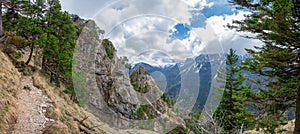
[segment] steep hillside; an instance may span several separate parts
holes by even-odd
[[[0,114],[0,129],[1,133],[28,134],[34,133],[37,134],[67,134],[90,133],[100,134],[103,133],[154,133],[149,131],[129,129],[125,130],[118,130],[111,127],[101,121],[91,113],[82,108],[68,98],[70,97],[63,93],[61,89],[52,84],[49,84],[49,80],[37,69],[31,76],[22,76],[14,66],[6,54],[0,51],[1,66],[0,73]]]
[[[18,86],[20,85],[20,81],[21,75],[11,62],[9,58],[3,53],[0,50],[0,62],[1,60],[0,69],[0,119],[0,132],[4,133],[8,133],[12,130],[13,126],[17,119],[16,102],[16,97],[18,90]]]
[[[117,57],[115,48],[112,43],[107,39],[100,39],[99,35],[102,31],[97,27],[94,21],[86,21],[78,19],[74,20],[78,27],[80,35],[77,40],[77,49],[74,54],[76,59],[73,72],[73,79],[75,94],[77,103],[74,102],[74,95],[70,100],[70,96],[64,93],[64,91],[72,91],[63,88],[70,86],[56,83],[58,82],[50,83],[49,74],[43,73],[39,65],[35,63],[39,58],[37,53],[32,55],[37,58],[31,61],[28,66],[23,62],[28,58],[30,50],[26,48],[18,50],[12,49],[8,52],[6,48],[15,48],[14,44],[10,44],[6,45],[5,54],[1,51],[1,69],[1,79],[0,83],[1,87],[1,103],[0,107],[1,113],[0,126],[1,132],[5,132],[15,134],[29,134],[33,133],[58,134],[62,133],[66,134],[87,133],[153,133],[155,132],[138,129],[150,129],[156,132],[166,131],[160,122],[164,122],[168,125],[180,124],[181,121],[171,109],[172,101],[161,93],[153,78],[140,68],[135,71],[139,72],[130,79],[130,77],[122,59]],[[150,124],[146,122],[147,120],[158,117],[158,119]],[[14,57],[17,51],[21,54],[17,57]],[[145,91],[140,91],[135,88],[146,89]],[[145,121],[142,125],[138,120]],[[138,88],[134,83],[139,83]],[[114,128],[122,128],[122,130],[118,130]]]
[[[23,62],[29,55],[29,49],[20,49],[22,50],[12,49],[8,54],[7,48],[15,48],[13,44],[6,45],[4,50],[9,56],[0,51],[1,61],[4,61],[1,65],[1,79],[0,83],[2,92],[0,96],[1,102],[0,108],[1,112],[0,127],[1,132],[17,134],[22,133],[44,133],[46,134],[75,133],[153,133],[154,132],[136,129],[140,126],[128,127],[132,124],[128,120],[141,118],[139,112],[142,108],[147,114],[144,119],[158,117],[168,109],[168,105],[162,97],[157,103],[148,98],[154,93],[159,90],[151,76],[147,76],[146,82],[150,90],[146,97],[135,91],[130,81],[128,70],[121,59],[116,56],[116,51],[112,43],[107,39],[103,40],[99,39],[99,30],[94,21],[74,20],[77,24],[78,28],[81,33],[77,41],[78,45],[78,49],[75,53],[76,60],[74,68],[73,81],[78,104],[71,100],[69,95],[64,93],[66,85],[60,84],[62,86],[58,87],[57,83],[51,83],[48,74],[43,74],[40,66],[34,63],[39,60],[39,55],[33,54],[38,58],[31,61],[27,67]],[[17,58],[12,57],[18,50],[22,54]],[[144,108],[144,102],[150,106],[148,110]],[[161,125],[157,124],[155,128],[160,129]],[[112,127],[125,128],[121,130],[118,130]]]
[[[53,102],[54,108],[50,110],[49,111],[48,115],[52,115],[55,120],[46,130],[45,133],[50,134],[54,132],[58,134],[63,133],[78,133],[81,131],[83,131],[87,133],[95,133],[99,134],[104,133],[128,133],[132,132],[137,133],[145,133],[143,132],[151,133],[153,132],[151,132],[135,130],[117,130],[104,123],[96,117],[91,113],[86,110],[73,102],[72,102],[66,94],[61,93],[60,89],[59,89],[52,85],[47,84],[47,79],[40,74],[40,73],[37,72],[33,74],[34,81],[34,85],[44,90],[45,92]]]

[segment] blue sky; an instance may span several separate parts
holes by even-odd
[[[119,56],[127,56],[133,62],[154,62],[151,58],[139,58],[144,53],[150,50],[162,52],[170,56],[173,61],[178,61],[193,57],[205,53],[221,53],[226,52],[231,48],[236,49],[239,54],[245,53],[244,48],[251,48],[255,45],[260,45],[260,41],[245,39],[240,35],[245,35],[250,33],[238,33],[225,27],[229,23],[233,20],[237,20],[242,19],[245,14],[249,13],[245,11],[238,11],[225,0],[89,0],[89,2],[78,0],[62,0],[61,2],[64,10],[77,14],[82,17],[87,18],[94,19],[99,27],[106,31],[105,37],[110,38],[117,48]],[[164,65],[162,56],[160,62],[156,62],[157,65]]]

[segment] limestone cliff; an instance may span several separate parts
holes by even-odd
[[[163,95],[159,88],[156,84],[154,79],[147,73],[147,69],[141,66],[140,67],[133,71],[130,76],[131,82],[133,86],[134,90],[135,90],[142,95],[138,99],[142,102],[139,109],[137,109],[136,113],[135,113],[133,118],[138,119],[149,119],[161,116],[163,114],[168,110],[168,105],[169,107],[171,106],[173,102],[169,101],[167,101],[167,96]]]
[[[112,43],[107,39],[100,39],[98,29],[94,21],[87,22],[85,27],[83,27],[82,32],[77,41],[78,48],[75,52],[76,60],[74,72],[84,72],[86,80],[86,93],[86,97],[78,98],[83,106],[84,107],[91,111],[101,119],[113,126],[121,128],[130,126],[130,119],[151,119],[157,117],[166,112],[168,105],[165,101],[160,90],[156,84],[154,79],[141,68],[140,68],[135,71],[141,73],[133,73],[131,80],[127,69],[122,61],[122,59],[117,57],[115,48]],[[77,92],[82,89],[77,88]],[[78,85],[74,87],[80,87],[80,85]]]

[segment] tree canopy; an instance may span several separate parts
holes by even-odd
[[[258,86],[254,93],[251,95],[252,101],[258,104],[256,108],[262,113],[261,115],[264,122],[263,124],[267,127],[270,133],[275,133],[275,128],[279,126],[282,118],[284,118],[284,113],[290,109],[295,107],[295,117],[296,117],[294,133],[299,134],[300,132],[300,68],[299,64],[300,58],[300,31],[299,5],[298,7],[299,1],[287,0],[262,0],[258,1],[248,0],[234,0],[233,2],[241,6],[241,8],[248,8],[253,13],[246,16],[246,19],[239,21],[234,21],[234,24],[230,26],[238,31],[245,31],[253,33],[257,36],[253,37],[260,40],[264,43],[262,46],[258,46],[253,49],[247,49],[247,52],[252,55],[252,57],[244,61],[244,69],[252,73],[260,75],[265,80],[259,81],[261,80],[251,81],[255,84],[264,86]]]

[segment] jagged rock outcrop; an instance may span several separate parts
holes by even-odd
[[[152,118],[160,115],[165,112],[167,108],[167,104],[161,96],[162,94],[155,83],[154,79],[144,71],[135,76],[136,77],[135,82],[139,83],[139,87],[146,89],[144,92],[135,91],[131,83],[128,71],[121,59],[116,56],[116,51],[112,43],[108,39],[99,40],[99,32],[97,32],[97,27],[94,21],[88,21],[82,31],[82,32],[77,41],[78,48],[75,52],[76,62],[74,72],[85,72],[86,82],[85,93],[87,97],[78,98],[83,106],[90,110],[102,120],[107,121],[110,125],[118,127],[126,127],[130,126],[129,119],[135,119],[140,106],[149,105],[147,109],[143,109],[146,114],[149,115],[142,119]],[[76,91],[81,91],[81,89],[76,88],[81,86],[75,84]],[[141,69],[136,71],[142,71]]]
[[[134,90],[142,94],[139,96],[140,106],[135,113],[134,117],[132,118],[140,119],[144,119],[144,120],[153,118],[158,117],[165,113],[168,108],[171,104],[167,104],[172,102],[165,101],[167,97],[163,95],[159,88],[156,84],[153,78],[147,73],[147,69],[144,67],[140,66],[140,67],[133,71],[130,76],[131,82],[133,86]]]
[[[147,93],[149,90],[149,86],[146,82],[147,79],[149,79],[147,73],[147,69],[144,67],[140,66],[138,69],[134,70],[130,76],[131,82],[135,90],[142,93]]]

